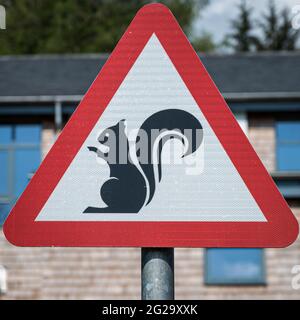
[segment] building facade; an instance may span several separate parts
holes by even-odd
[[[0,57],[0,225],[4,221],[10,209],[47,153],[89,86],[107,59],[105,55],[55,55],[41,56]],[[300,53],[265,53],[264,54],[208,55],[201,58],[253,146],[298,219],[300,217]],[[10,245],[5,239],[1,229],[0,234],[0,299],[140,299],[140,248],[20,248]],[[193,249],[179,248],[175,250],[176,299],[300,299],[300,291],[295,284],[295,277],[300,271],[299,239],[287,249]]]

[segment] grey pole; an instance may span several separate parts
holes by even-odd
[[[141,257],[141,277],[142,282],[141,287],[143,300],[174,300],[174,248],[142,248]]]

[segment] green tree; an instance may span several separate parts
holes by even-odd
[[[278,41],[280,45],[281,43],[281,48],[284,50],[293,50],[297,49],[296,46],[299,34],[299,30],[294,30],[291,22],[292,20],[288,10],[284,9],[282,12],[282,21],[278,31]]]
[[[253,24],[251,18],[252,10],[253,9],[247,6],[247,2],[244,0],[238,5],[239,13],[237,18],[231,21],[231,24],[233,31],[232,33],[228,35],[224,42],[231,47],[233,47],[235,51],[241,52],[246,51],[251,51],[256,41],[255,35],[254,37],[253,32]]]
[[[153,1],[139,0],[86,0],[82,1],[78,0],[4,0],[3,3],[6,8],[7,16],[7,29],[0,32],[0,54],[19,54],[81,52],[109,52],[113,49],[137,11],[144,5]],[[201,8],[206,4],[208,0],[165,0],[161,2],[167,5],[172,11],[187,34],[189,35],[191,31],[193,21],[198,14]]]
[[[6,9],[6,25],[7,29],[0,33],[0,53],[28,53],[36,51],[36,48],[40,47],[42,43],[49,33],[49,29],[46,27],[51,22],[53,9],[54,9],[54,4],[51,0],[37,1],[23,0],[19,1],[7,0],[2,2]],[[46,11],[45,8],[49,8]]]
[[[295,49],[299,31],[293,30],[291,21],[292,21],[291,17],[287,8],[285,8],[278,12],[274,1],[269,1],[268,12],[262,16],[262,20],[259,24],[262,31],[262,37],[257,39],[256,46],[257,50],[293,50]]]
[[[278,11],[274,1],[270,0],[266,14],[263,14],[261,18],[257,22],[257,31],[261,30],[261,35],[254,35],[254,24],[251,15],[252,9],[247,6],[245,0],[239,4],[239,14],[236,20],[232,21],[233,33],[224,40],[225,45],[233,47],[235,51],[251,51],[276,50],[274,51],[283,50],[295,50],[299,34],[299,31],[292,29],[292,19],[287,8]]]
[[[216,50],[217,48],[217,46],[214,41],[213,38],[212,34],[206,31],[203,31],[201,35],[195,38],[192,42],[192,44],[195,50],[201,52],[212,52]]]

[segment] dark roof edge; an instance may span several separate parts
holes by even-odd
[[[97,59],[101,58],[103,59],[107,59],[111,53],[67,53],[65,54],[32,54],[10,55],[0,55],[0,61],[15,60],[36,60],[41,59],[39,60],[46,59]],[[282,56],[300,56],[300,49],[295,51],[273,51],[251,52],[224,53],[210,53],[198,52],[199,57],[217,57],[221,58],[232,57],[259,57]]]
[[[234,93],[236,92],[231,92],[222,93],[223,97],[228,100],[233,101],[240,101],[259,100],[263,100],[278,99],[282,100],[287,99],[300,99],[300,93],[299,91],[293,92],[294,91],[281,92],[277,91],[279,92],[240,92]]]
[[[31,54],[25,55],[6,55],[0,56],[0,61],[21,60],[51,60],[62,59],[62,60],[69,59],[67,60],[74,59],[106,59],[109,57],[110,53],[98,53],[100,54],[94,53],[89,53],[87,54],[39,54],[29,55]]]
[[[277,99],[281,100],[300,99],[300,92],[244,92],[246,93],[240,92],[236,93],[232,92],[233,93],[222,93],[223,98],[230,101],[241,101],[262,100],[266,100]],[[76,102],[81,101],[84,95],[39,95],[37,96],[0,96],[0,103],[7,103],[30,102],[53,102],[57,101],[64,102]]]

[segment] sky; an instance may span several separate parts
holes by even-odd
[[[215,41],[218,43],[223,40],[224,36],[231,31],[230,21],[236,17],[238,13],[237,7],[241,0],[210,0],[210,4],[201,11],[202,12],[199,17],[195,22],[194,27],[194,35],[201,34],[201,32],[206,31],[212,34]],[[269,0],[252,0],[247,2],[253,9],[253,17],[258,18],[261,14],[265,12],[267,8]],[[277,8],[282,8],[286,5],[291,11],[293,7],[300,4],[300,0],[274,0],[275,4]]]

